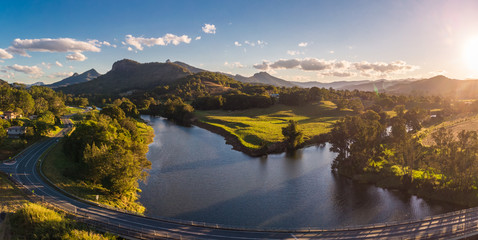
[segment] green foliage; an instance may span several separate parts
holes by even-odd
[[[116,239],[116,237],[109,235],[102,235],[91,231],[64,216],[64,215],[36,204],[31,203],[27,203],[10,217],[11,226],[14,238],[39,239],[96,239],[100,240],[105,239]]]
[[[151,130],[144,132],[138,131],[136,120],[132,119],[122,119],[112,118],[105,114],[99,114],[91,113],[88,120],[84,120],[78,124],[75,131],[66,139],[65,146],[65,151],[78,162],[75,171],[77,177],[87,180],[95,184],[99,184],[109,190],[110,194],[125,198],[129,201],[137,200],[138,180],[145,180],[147,173],[145,170],[150,168],[151,164],[146,158],[145,154],[148,152],[148,145],[152,140],[152,134]],[[122,110],[115,106],[103,109],[117,109]]]
[[[123,101],[119,106],[124,112],[126,116],[133,117],[137,117],[139,116],[139,112],[137,109],[136,105],[132,103],[129,99],[125,99],[127,100],[123,100]]]
[[[103,108],[100,112],[102,114],[107,115],[113,119],[115,119],[120,120],[125,118],[126,116],[125,112],[119,107],[114,105]]]
[[[177,98],[169,99],[163,103],[159,102],[154,104],[150,106],[150,109],[147,113],[154,115],[159,115],[167,118],[174,121],[179,124],[186,125],[190,124],[194,115],[194,108],[190,105],[184,102],[183,102],[181,98],[175,97]]]
[[[282,129],[282,133],[284,136],[288,151],[292,151],[296,149],[303,141],[303,132],[298,129],[298,125],[296,121],[292,120],[289,120],[289,122],[287,126],[283,128]]]
[[[334,160],[332,167],[333,170],[339,170],[354,174],[355,173],[362,173],[367,166],[368,162],[373,161],[380,157],[382,138],[385,128],[380,122],[380,115],[370,109],[363,114],[354,116],[348,116],[344,119],[337,122],[331,132],[330,143],[332,144],[331,151],[339,153]]]

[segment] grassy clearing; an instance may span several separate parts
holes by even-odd
[[[314,136],[329,132],[334,122],[345,116],[353,113],[349,110],[338,111],[335,104],[329,101],[323,101],[319,103],[308,104],[303,106],[289,106],[278,104],[268,108],[258,108],[239,111],[224,111],[220,110],[206,111],[196,111],[196,115],[200,121],[223,128],[231,134],[237,136],[243,145],[249,148],[256,149],[260,148],[264,144],[283,141],[282,128],[286,126],[289,120],[294,120],[298,122],[300,127],[303,131],[305,140],[312,138]]]
[[[458,118],[454,118],[450,120],[434,126],[427,128],[422,129],[418,134],[422,134],[423,136],[422,144],[429,146],[435,144],[431,136],[433,132],[442,127],[447,129],[451,129],[455,136],[463,130],[469,131],[473,130],[474,131],[478,131],[478,114],[473,114],[475,115],[462,116]]]
[[[27,203],[9,217],[8,221],[11,229],[12,239],[86,239],[117,239],[110,234],[99,234],[72,220],[65,217],[65,215],[46,208],[40,205],[31,203]]]
[[[76,107],[71,107],[69,106],[65,109],[67,110],[67,114],[66,115],[81,113],[81,112],[85,111],[84,109]]]
[[[141,204],[114,197],[108,194],[108,190],[99,185],[96,185],[79,180],[70,178],[64,174],[72,169],[77,169],[76,165],[77,163],[66,157],[63,151],[63,143],[61,140],[46,157],[42,166],[42,170],[46,177],[52,181],[58,187],[74,195],[84,199],[96,202],[96,195],[99,195],[99,203],[134,212],[143,213],[145,209]]]

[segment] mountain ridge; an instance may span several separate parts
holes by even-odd
[[[384,92],[392,94],[414,94],[437,95],[464,98],[476,98],[478,95],[478,80],[461,80],[451,79],[441,75],[425,79],[413,79],[391,80],[384,79],[374,80],[343,81],[339,81],[328,83],[324,83],[316,81],[304,82],[294,82],[275,77],[266,72],[259,72],[249,77],[246,77],[238,74],[234,75],[225,73],[217,72],[244,83],[272,85],[279,87],[307,87],[332,88],[340,90],[350,90],[373,91]],[[107,73],[89,81],[59,88],[66,93],[88,93],[111,94],[124,93],[137,90],[147,90],[158,86],[170,84],[177,80],[196,73],[205,72],[212,72],[207,70],[198,68],[179,61],[174,62],[168,61],[161,63],[157,62],[145,63],[141,63],[128,59],[124,59],[115,62]],[[78,77],[79,75],[71,77]]]
[[[101,76],[101,74],[97,72],[94,68],[91,69],[86,71],[81,74],[75,73],[71,76],[57,82],[47,85],[46,86],[53,88],[61,87],[65,87],[67,86],[89,81],[100,76]]]

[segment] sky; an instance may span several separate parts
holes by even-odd
[[[103,74],[109,71],[114,62],[126,58],[143,63],[150,62],[180,61],[203,69],[247,76],[263,71],[290,81],[317,81],[321,82],[388,79],[426,78],[441,74],[456,79],[478,78],[478,0],[462,1],[419,0],[414,1],[376,0],[333,1],[303,0],[257,0],[183,1],[179,0],[131,1],[114,0],[10,1],[0,1],[0,79],[10,82],[21,82],[29,84],[36,82],[53,83],[71,75],[75,72],[81,73],[92,68]]]

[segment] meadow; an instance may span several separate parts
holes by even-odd
[[[258,149],[262,146],[271,143],[283,141],[282,128],[287,126],[289,120],[293,120],[298,122],[300,130],[302,130],[304,135],[304,140],[308,140],[315,136],[329,132],[332,128],[334,123],[341,118],[354,113],[350,110],[338,110],[335,104],[329,101],[320,101],[322,102],[306,104],[302,106],[289,106],[278,104],[272,106],[268,108],[257,108],[244,110],[230,111],[217,110],[203,111],[196,111],[195,114],[199,121],[222,128],[232,135],[237,136],[244,146],[253,149]]]

